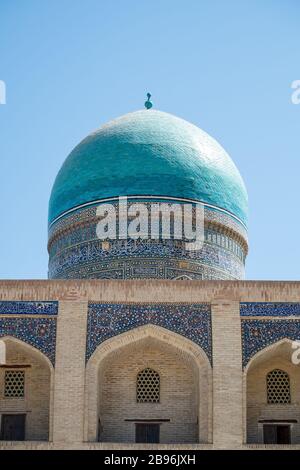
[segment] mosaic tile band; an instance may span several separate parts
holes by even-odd
[[[96,221],[91,221],[89,224],[71,229],[57,236],[49,245],[49,253],[52,259],[53,258],[65,250],[79,245],[87,241],[100,241],[96,236]],[[222,233],[216,229],[212,228],[205,228],[204,233],[204,241],[208,243],[222,248],[238,257],[241,261],[245,262],[245,252],[242,244],[227,234]],[[130,238],[125,240],[112,240],[108,241],[111,248],[106,251],[106,256],[112,255],[117,246],[120,248],[126,246],[130,249],[134,246],[134,252],[136,252],[140,242],[143,243],[147,246],[155,246],[163,245],[167,247],[167,242],[175,242],[177,247],[181,247],[182,252],[187,256],[191,255],[191,251],[187,250],[184,240],[161,240],[146,239],[142,240],[134,240]]]
[[[92,220],[96,217],[96,210],[100,203],[98,201],[97,203],[86,208],[80,208],[76,209],[70,214],[65,215],[49,226],[48,236],[50,241],[57,234],[69,229],[78,224],[83,224]],[[224,225],[237,234],[247,242],[248,242],[248,236],[247,231],[244,226],[226,212],[221,212],[218,210],[204,206],[204,217],[206,222],[212,224]],[[143,202],[149,208],[151,203],[156,202],[161,202],[171,204],[181,202],[171,198],[163,200],[156,198],[152,198],[150,202],[146,199],[141,200],[137,197],[128,200],[128,203]],[[117,207],[116,203],[112,199],[107,202],[112,204]],[[186,202],[182,201],[183,205]],[[102,203],[106,205],[106,202]]]
[[[261,302],[245,302],[240,304],[240,312],[241,316],[272,316],[276,317],[291,316],[300,316],[300,303],[283,303]]]
[[[50,279],[96,278],[101,279],[136,279],[140,278],[163,279],[176,279],[182,276],[192,279],[244,279],[245,271],[244,267],[247,250],[247,238],[245,228],[229,215],[213,210],[205,209],[204,215],[205,221],[205,239],[202,249],[195,251],[186,250],[184,240],[174,240],[171,233],[171,240],[160,239],[156,240],[151,239],[143,240],[110,240],[103,248],[103,242],[96,237],[96,226],[99,219],[96,215],[97,206],[80,209],[65,216],[53,224],[49,229],[49,240],[48,244],[49,258],[49,268],[48,275]],[[151,202],[139,201],[151,206]],[[182,261],[186,261],[186,266],[182,267]],[[169,204],[174,203],[170,198]]]
[[[212,362],[211,319],[210,304],[172,305],[168,304],[152,305],[100,304],[91,303],[88,308],[86,361],[88,360],[99,345],[108,339],[142,325],[151,324],[160,326],[188,338],[200,346],[206,354],[211,363]]]
[[[202,279],[244,279],[244,264],[239,258],[221,247],[207,243],[197,252],[188,252],[172,240],[165,240],[160,242],[152,241],[126,241],[118,240],[113,243],[109,251],[102,247],[102,242],[98,240],[93,240],[62,251],[61,255],[51,258],[49,265],[49,277],[55,279],[83,278],[120,279],[133,279],[142,277],[163,279],[176,278],[178,272],[191,278]],[[171,269],[177,271],[173,277]]]
[[[25,314],[30,315],[45,315],[50,316],[58,314],[58,301],[0,301],[0,315],[21,315]]]

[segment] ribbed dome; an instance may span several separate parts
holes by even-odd
[[[87,137],[71,152],[57,175],[52,191],[49,206],[49,223],[69,209],[100,199],[118,196],[166,196],[198,200],[227,210],[247,224],[247,192],[239,172],[227,153],[215,140],[202,130],[186,121],[166,113],[151,109],[130,113],[108,123]]]

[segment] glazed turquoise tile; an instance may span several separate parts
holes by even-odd
[[[53,187],[49,205],[49,223],[68,210],[86,203],[109,197],[141,195],[162,196],[184,198],[201,201],[226,210],[238,217],[243,223],[247,225],[247,193],[242,178],[234,163],[222,147],[209,135],[194,125],[182,119],[160,111],[150,109],[130,113],[106,124],[83,140],[70,154],[59,171]]]

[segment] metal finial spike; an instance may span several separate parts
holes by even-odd
[[[147,95],[147,100],[144,104],[146,109],[151,109],[153,105],[154,104],[150,101],[151,95],[152,94],[148,92]]]

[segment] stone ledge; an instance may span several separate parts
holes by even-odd
[[[209,302],[225,298],[227,302],[233,301],[242,302],[300,302],[300,281],[213,281],[183,280],[179,281],[169,280],[127,280],[123,281],[113,280],[1,280],[0,285],[0,300],[21,300],[54,301],[66,300],[73,301],[88,300],[92,302],[129,303],[128,302],[144,303],[157,301],[162,302]]]
[[[0,443],[0,451],[3,450],[110,450],[144,450],[149,451],[166,450],[164,451],[173,450],[199,451],[204,450],[220,450],[220,447],[216,447],[212,444],[145,444],[123,443],[78,442],[71,443],[57,442],[26,441],[26,442],[7,441]],[[300,450],[300,444],[296,445],[277,445],[255,444],[243,444],[241,447],[226,449],[229,450]],[[225,447],[221,449],[226,451]]]

